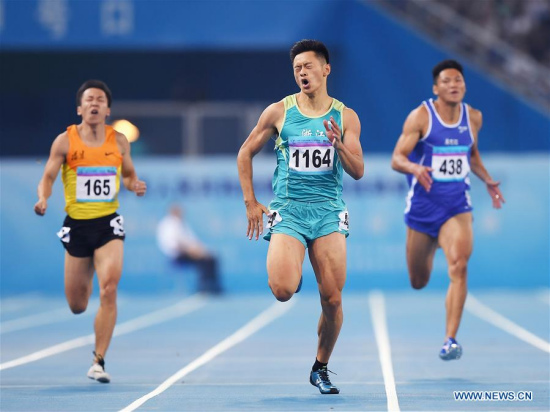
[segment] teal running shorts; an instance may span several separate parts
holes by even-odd
[[[282,233],[296,238],[307,248],[309,243],[318,238],[334,232],[343,233],[347,238],[349,234],[349,214],[346,206],[343,200],[335,201],[309,202],[302,202],[291,200],[283,200],[276,198],[269,204],[268,222],[266,226],[267,232],[263,238],[269,241],[272,234]]]

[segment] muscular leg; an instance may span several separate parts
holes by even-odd
[[[312,242],[309,248],[309,257],[316,275],[320,296],[322,311],[318,326],[318,340],[317,361],[324,363],[328,363],[330,357],[340,332],[343,323],[342,292],[346,278],[346,244],[345,235],[335,232],[325,236],[318,238]]]
[[[426,286],[430,278],[435,252],[437,248],[437,239],[426,234],[407,227],[406,254],[410,280],[411,284],[414,289],[420,289]]]
[[[96,316],[94,325],[96,341],[95,349],[97,354],[104,356],[111,340],[116,321],[117,313],[117,288],[122,273],[123,253],[123,241],[116,239],[110,241],[103,246],[95,250],[94,259],[100,290],[100,306]]]
[[[64,276],[65,284],[65,293],[67,301],[72,312],[76,314],[80,314],[86,310],[90,296],[92,292],[92,282],[94,269],[92,257],[81,258],[72,256],[67,252],[65,252],[65,272]]]
[[[448,270],[450,281],[446,299],[446,337],[455,337],[459,326],[467,293],[467,264],[472,252],[473,242],[472,217],[471,213],[462,213],[448,220],[441,228],[439,236],[439,241],[444,252],[448,263]]]
[[[271,237],[267,257],[268,284],[277,300],[284,302],[289,300],[295,292],[298,286],[302,272],[302,266],[305,254],[305,247],[299,240],[291,236],[283,234],[273,234]]]

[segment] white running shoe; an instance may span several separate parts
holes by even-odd
[[[102,383],[109,383],[110,381],[110,376],[109,374],[105,372],[104,367],[102,366],[98,363],[94,363],[90,368],[87,374],[88,378],[95,380]]]

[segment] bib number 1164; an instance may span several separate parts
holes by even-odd
[[[320,172],[333,170],[333,156],[334,150],[332,146],[326,146],[324,147],[290,147],[291,157],[289,164],[291,169],[302,172]]]

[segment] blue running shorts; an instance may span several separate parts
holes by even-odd
[[[412,199],[411,205],[404,217],[405,223],[412,229],[427,234],[433,238],[437,238],[441,227],[445,222],[454,216],[463,213],[471,212],[473,210],[468,195],[463,193],[457,196],[446,197],[444,201],[438,201],[425,197],[419,196]]]

